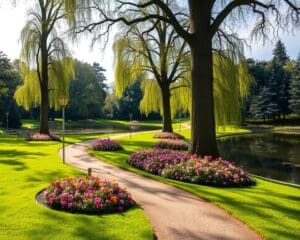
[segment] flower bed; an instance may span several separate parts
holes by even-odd
[[[253,185],[255,182],[251,179],[249,175],[242,167],[238,167],[228,161],[220,159],[222,158],[214,159],[210,157],[199,158],[179,151],[152,149],[147,150],[142,150],[131,154],[128,163],[138,168],[157,175],[186,182],[207,185],[228,187],[229,186],[246,186]]]
[[[125,189],[120,188],[117,183],[93,177],[86,177],[82,178],[68,178],[52,182],[40,195],[40,201],[49,207],[54,209],[67,211],[71,212],[86,213],[90,214],[95,213],[103,213],[122,212],[134,205],[134,202],[129,193],[127,193]]]
[[[28,141],[61,141],[59,136],[56,135],[52,133],[47,134],[39,133],[32,133],[34,134],[30,134],[26,139]]]
[[[156,149],[146,149],[148,150],[144,150],[138,151],[130,155],[130,160],[129,158],[128,163],[136,167],[144,170],[151,173],[160,175],[163,169],[171,165],[178,163],[182,162],[181,161],[187,160],[191,157],[187,154],[182,152],[169,150],[165,149],[166,150]]]
[[[188,150],[189,146],[189,145],[186,141],[182,140],[178,140],[166,139],[167,140],[162,140],[158,142],[156,142],[153,146],[153,147],[163,149],[181,150]]]
[[[164,169],[161,174],[164,177],[174,179],[181,181],[194,183],[206,185],[219,186],[246,186],[253,185],[255,182],[251,179],[249,175],[243,168],[235,166],[232,162],[220,159],[212,159],[208,157],[204,158],[192,158],[187,161],[183,161],[178,164],[175,164]]]
[[[94,142],[91,146],[93,150],[106,151],[115,151],[122,150],[123,148],[120,144],[108,138],[106,139],[99,139]]]
[[[184,139],[184,136],[181,135],[177,133],[165,132],[161,132],[159,133],[158,133],[153,136],[154,138],[165,139],[174,139],[172,140],[179,139]]]

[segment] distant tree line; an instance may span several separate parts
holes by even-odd
[[[16,104],[13,98],[17,86],[22,82],[18,73],[18,65],[17,61],[12,63],[8,57],[0,50],[0,124],[2,127],[17,128],[21,126],[20,113]]]
[[[141,81],[137,81],[133,84],[129,85],[120,97],[116,97],[115,92],[110,90],[106,82],[105,69],[98,63],[88,64],[74,59],[74,79],[70,80],[69,95],[69,101],[66,110],[66,116],[68,120],[77,120],[102,118],[127,120],[158,119],[162,119],[158,113],[152,113],[148,115],[141,114],[139,106],[143,93],[140,87]],[[33,105],[27,110],[17,105],[14,96],[15,92],[23,83],[20,73],[19,60],[13,62],[2,52],[0,52],[0,124],[3,128],[7,128],[7,122],[9,128],[17,128],[21,127],[21,119],[39,119],[40,113],[40,107]],[[50,120],[61,116],[61,112],[51,108],[49,110],[49,118]]]
[[[253,59],[248,59],[248,68],[251,75],[253,76],[254,80],[252,84],[249,97],[246,103],[246,117],[256,119],[281,121],[285,119],[286,115],[291,113],[300,114],[300,54],[297,60],[291,60],[287,54],[284,44],[279,40],[276,44],[273,53],[273,58],[269,61],[256,61]]]

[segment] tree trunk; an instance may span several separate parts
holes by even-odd
[[[47,134],[49,134],[48,114],[49,104],[48,87],[42,86],[41,89],[41,97],[40,114],[40,133]]]
[[[210,31],[211,11],[212,5],[211,1],[189,0],[190,8],[190,15],[191,31],[193,34],[193,38],[190,44],[191,52],[191,58],[192,102],[191,131],[191,142],[190,151],[198,155],[203,156],[209,155],[215,157],[219,155],[216,140],[213,91],[213,70],[212,47],[212,39]]]
[[[165,132],[173,132],[171,114],[170,97],[171,97],[169,87],[168,85],[164,85],[162,86],[161,87],[162,100],[163,110],[163,127],[162,131]]]
[[[41,82],[40,86],[41,90],[41,95],[40,116],[40,133],[47,134],[49,134],[48,111],[49,111],[49,99],[48,78],[48,62],[47,41],[47,31],[45,21],[46,23],[46,15],[45,10],[46,9],[42,8],[42,12],[43,24],[42,28],[41,45]]]

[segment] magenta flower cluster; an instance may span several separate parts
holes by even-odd
[[[179,139],[184,139],[184,136],[181,135],[177,133],[165,132],[161,132],[159,133],[158,133],[153,136],[154,138],[165,139],[174,139],[172,140]]]
[[[43,203],[54,209],[63,210],[72,212],[89,213],[103,213],[122,212],[129,208],[135,204],[130,195],[125,189],[121,189],[117,183],[112,181],[104,180],[94,177],[83,177],[79,178],[68,178],[52,182],[41,194]]]
[[[120,144],[115,141],[110,139],[111,138],[108,138],[104,139],[99,139],[94,142],[93,142],[91,146],[93,150],[106,151],[113,151],[122,150],[123,148]]]
[[[231,162],[224,160],[220,158],[216,159],[212,159],[211,157],[197,158],[193,157],[187,161],[183,161],[178,164],[175,164],[164,169],[160,174],[164,177],[174,179],[181,181],[194,183],[199,184],[217,186],[223,187],[232,186],[247,186],[252,185],[256,182],[250,178],[249,174],[241,167],[237,167]]]
[[[207,185],[228,187],[229,186],[248,186],[255,183],[250,177],[248,173],[241,167],[237,167],[232,163],[221,158],[215,159],[208,157],[201,158],[187,154],[183,152],[170,150],[150,149],[148,150],[143,150],[132,153],[128,162],[128,163],[138,168],[157,175],[185,182]]]
[[[146,171],[154,174],[161,175],[162,170],[166,168],[167,167],[172,166],[181,162],[187,160],[191,157],[189,155],[183,152],[175,151],[167,149],[163,150],[159,149],[148,149],[146,150],[142,150],[135,152],[132,154],[130,156],[128,163],[136,167]]]
[[[155,148],[165,149],[180,150],[184,150],[184,151],[188,150],[189,146],[189,144],[184,140],[178,140],[167,139],[156,142],[153,146]]]

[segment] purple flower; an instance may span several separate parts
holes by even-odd
[[[114,141],[108,138],[106,139],[99,139],[94,142],[91,146],[93,150],[108,151],[113,151],[122,150],[123,148],[121,145]]]

